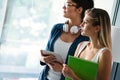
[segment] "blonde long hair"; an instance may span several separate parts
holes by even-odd
[[[98,33],[98,45],[102,47],[108,47],[111,51],[112,47],[111,34],[111,23],[110,18],[108,14],[105,10],[97,8],[94,8],[86,10],[85,14],[86,14],[90,16],[92,21],[92,25],[95,26],[100,25],[101,28],[99,32]]]

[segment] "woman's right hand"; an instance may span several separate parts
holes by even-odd
[[[81,80],[74,72],[70,67],[65,64],[63,64],[62,74],[66,77],[68,77],[72,79],[73,80]]]

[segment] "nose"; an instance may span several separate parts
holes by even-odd
[[[80,26],[80,29],[83,25],[83,24],[82,22],[79,26]]]
[[[66,9],[66,7],[67,6],[63,5],[63,9]]]
[[[81,30],[84,26],[84,23],[83,22],[79,25],[80,27]]]

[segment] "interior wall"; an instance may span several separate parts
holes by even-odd
[[[120,39],[119,37],[118,37],[120,33],[120,0],[103,0],[105,1],[101,0],[94,0],[95,4],[95,7],[104,9],[109,13],[111,20],[112,30],[111,28],[112,32],[112,35],[111,33],[112,37],[112,49],[113,61],[120,62],[120,57],[119,59],[120,55],[120,41],[119,43]]]
[[[113,4],[114,2],[114,0],[94,0],[94,4],[96,8],[101,8],[106,10],[109,14],[111,16]]]

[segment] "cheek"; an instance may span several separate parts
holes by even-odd
[[[91,29],[89,27],[85,27],[83,28],[84,32],[87,32]]]
[[[68,9],[67,11],[67,8],[64,14],[68,17],[73,17],[71,16],[75,15],[75,11],[72,9]]]
[[[81,34],[83,35],[87,35],[86,36],[90,33],[91,29],[92,28],[87,27],[83,27]]]

